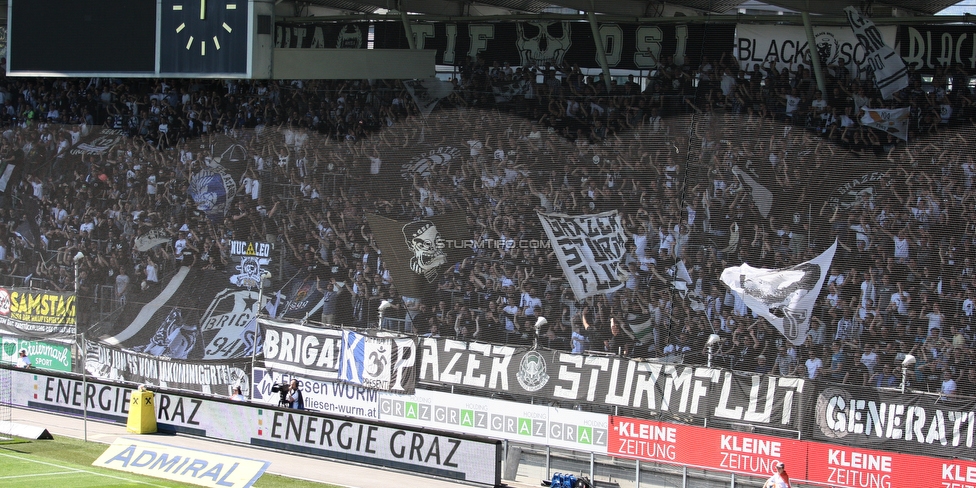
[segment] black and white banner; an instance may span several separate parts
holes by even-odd
[[[148,251],[158,245],[164,244],[171,241],[174,238],[165,228],[157,227],[144,232],[135,238],[134,246],[137,251],[142,252]]]
[[[333,49],[365,49],[370,26],[366,23],[318,23],[314,24],[300,23],[280,22],[275,25],[275,48]]]
[[[602,293],[612,292],[624,287],[627,272],[620,266],[626,251],[626,236],[619,216],[615,210],[598,214],[574,216],[558,214],[538,214],[542,224],[577,300]]]
[[[818,393],[816,401],[815,423],[812,427],[814,439],[836,444],[872,449],[936,456],[944,458],[972,458],[976,442],[976,400],[969,398],[965,399],[926,394],[902,394],[898,391],[841,385],[824,385]]]
[[[502,103],[509,102],[518,97],[525,97],[531,93],[532,83],[528,80],[522,79],[491,86],[496,103]]]
[[[468,58],[475,59],[480,55],[487,57],[488,62],[509,62],[511,66],[536,66],[542,69],[549,62],[552,66],[575,65],[592,68],[600,68],[596,45],[590,26],[586,23],[553,20],[505,23],[453,22],[414,23],[411,27],[416,40],[416,49],[436,50],[435,64],[462,66]],[[653,70],[670,55],[678,65],[699,66],[702,54],[717,61],[734,37],[734,25],[701,24],[681,25],[672,24],[598,23],[598,32],[602,39],[609,68]],[[374,48],[379,49],[407,49],[407,39],[401,22],[376,22],[374,26]]]
[[[342,352],[343,330],[310,326],[259,317],[258,322],[260,332],[263,336],[264,366],[271,371],[320,380],[339,381],[339,360]]]
[[[98,341],[87,341],[85,368],[88,373],[98,379],[151,385],[166,388],[212,394],[228,395],[234,386],[241,386],[243,391],[248,391],[251,374],[251,358],[244,358],[235,360],[198,362],[192,361],[176,361],[167,357],[154,356],[108,345]]]
[[[795,67],[800,64],[811,67],[809,45],[803,26],[772,25],[764,24],[738,24],[736,28],[735,51],[741,69],[751,71],[754,65],[772,60],[777,62],[777,69],[791,65]],[[858,69],[864,69],[871,52],[860,41],[849,28],[842,26],[813,26],[816,48],[822,62],[829,66],[836,65],[842,59],[853,75],[858,75]],[[894,45],[897,30],[895,26],[883,26],[877,28],[885,45]]]
[[[435,78],[421,80],[407,80],[403,81],[403,85],[412,98],[423,115],[426,116],[430,114],[436,106],[439,101],[449,96],[453,92],[454,86],[452,82],[440,80]]]
[[[807,382],[800,378],[785,378],[674,364],[665,364],[617,357],[576,355],[558,351],[522,350],[509,346],[462,342],[445,339],[425,338],[421,340],[417,381],[430,385],[470,388],[482,395],[493,392],[523,397],[534,397],[570,404],[585,403],[635,409],[660,420],[687,422],[687,417],[708,418],[730,422],[772,426],[787,429],[800,429],[801,407],[809,404],[805,400]]]
[[[415,388],[417,349],[416,341],[411,338],[379,337],[346,330],[341,333],[343,341],[339,372],[339,379],[344,382],[379,390],[399,393],[412,394]]]
[[[866,113],[859,119],[861,124],[867,126],[883,131],[901,139],[907,141],[909,136],[908,130],[909,126],[910,108],[906,107],[897,109],[873,109],[865,107],[861,109]]]
[[[969,70],[976,68],[976,26],[969,24],[940,24],[938,25],[907,25],[899,27],[898,36],[898,44],[902,58],[906,64],[913,67],[920,72],[932,75],[937,67],[960,66]]]
[[[904,62],[889,45],[885,43],[879,30],[871,20],[861,15],[854,6],[847,6],[844,11],[854,34],[866,52],[865,63],[873,72],[875,83],[885,100],[890,99],[893,94],[907,87],[908,83],[907,69]]]
[[[726,268],[721,275],[722,282],[740,296],[751,310],[768,321],[794,345],[802,345],[805,341],[814,306],[830,267],[837,245],[836,240],[829,248],[816,258],[788,268],[776,269],[753,268],[747,264]]]

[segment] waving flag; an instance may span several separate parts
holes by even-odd
[[[746,264],[725,269],[721,276],[722,282],[742,297],[747,306],[754,312],[763,317],[786,337],[793,345],[801,345],[805,340],[809,326],[812,310],[826,277],[837,246],[836,240],[833,245],[815,259],[788,268],[776,269],[754,268]]]

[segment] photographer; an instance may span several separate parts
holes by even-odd
[[[298,410],[304,410],[304,401],[302,393],[299,388],[298,380],[292,379],[290,383],[286,399],[290,408]]]

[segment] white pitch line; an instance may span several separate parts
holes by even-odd
[[[17,475],[11,476],[7,476],[3,478],[4,480],[20,478],[40,477],[49,476],[68,474],[75,474],[77,471],[63,471],[59,472],[55,472],[34,474]]]
[[[0,453],[0,456],[22,460],[48,466],[56,467],[69,470],[72,472],[82,473],[114,479],[121,481],[129,482],[162,488],[166,488],[165,486],[138,480],[109,475],[81,469],[73,468],[66,466],[22,457],[8,454]]]

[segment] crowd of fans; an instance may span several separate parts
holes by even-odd
[[[0,78],[1,161],[17,167],[0,200],[0,274],[61,292],[78,288],[82,325],[104,318],[93,311],[107,300],[115,306],[158,284],[179,265],[227,269],[230,239],[274,241],[283,261],[280,282],[304,271],[344,305],[321,310],[327,321],[363,326],[377,325],[370,313],[384,299],[395,304],[386,316],[415,334],[540,345],[558,349],[704,361],[708,336],[721,336],[711,353],[715,362],[736,369],[879,387],[899,386],[901,359],[915,355],[914,388],[976,396],[973,317],[976,289],[973,203],[976,168],[967,136],[971,135],[969,74],[960,68],[940,69],[929,84],[912,70],[909,88],[883,101],[865,76],[842,65],[828,67],[828,94],[820,93],[806,66],[781,66],[771,59],[743,71],[731,55],[693,67],[679,66],[667,57],[642,87],[634,77],[608,85],[573,66],[512,67],[478,58],[458,68],[453,92],[425,117],[397,81],[224,81]],[[577,302],[551,249],[507,245],[482,247],[440,276],[433,296],[401,299],[364,216],[370,212],[405,220],[463,210],[474,242],[525,242],[544,239],[535,211],[574,215],[618,209],[628,237],[625,288]],[[821,254],[836,238],[840,245],[804,345],[792,345],[718,281],[723,268],[743,263],[773,269],[797,264]],[[247,150],[247,168],[240,173],[238,194],[223,219],[207,218],[189,195],[190,176],[212,161],[217,138],[230,138]],[[858,125],[860,107],[912,107],[909,142]],[[870,168],[874,185],[845,202],[825,199],[823,185],[839,172],[860,175]],[[69,150],[100,124],[127,134],[111,151],[76,158]],[[42,250],[21,237],[27,197],[41,202]],[[162,230],[171,241],[140,252],[137,239]],[[776,208],[765,209],[750,179],[774,193]],[[672,286],[681,270],[687,270],[687,287]],[[549,321],[535,336],[538,316]],[[435,154],[420,166],[418,154]]]

